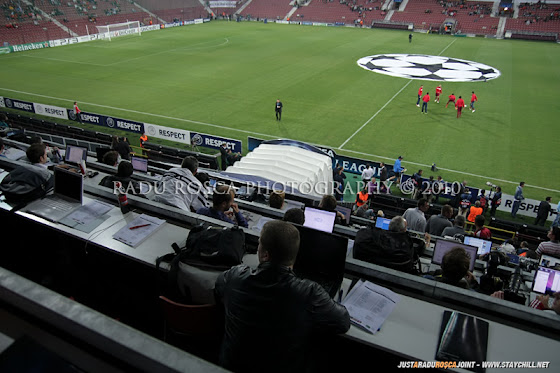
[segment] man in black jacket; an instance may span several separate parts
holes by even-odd
[[[255,269],[242,265],[236,266],[220,275],[215,286],[216,299],[222,302],[225,308],[225,333],[220,354],[220,364],[230,370],[242,372],[298,372],[305,371],[310,339],[312,334],[317,331],[337,334],[346,332],[350,326],[350,317],[345,307],[336,303],[320,285],[310,280],[297,278],[292,270],[299,248],[299,232],[293,225],[282,221],[274,220],[265,224],[261,232],[258,249],[259,266]]]

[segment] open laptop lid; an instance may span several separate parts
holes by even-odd
[[[441,265],[443,257],[447,252],[456,247],[462,247],[466,251],[470,258],[470,262],[469,271],[473,272],[475,261],[476,261],[478,248],[475,246],[473,246],[462,244],[456,241],[450,241],[442,239],[438,239],[435,244],[432,259],[432,263],[439,265]]]
[[[306,207],[304,211],[305,219],[303,226],[326,232],[332,233],[336,216],[336,213],[317,209],[309,207]]]
[[[143,173],[147,173],[148,171],[148,159],[143,157],[133,156],[131,156],[131,162],[134,171],[142,172]]]
[[[82,160],[85,161],[87,160],[87,152],[88,152],[87,148],[74,145],[67,145],[65,153],[65,163],[76,165],[80,164]]]
[[[551,294],[560,291],[560,271],[553,269],[539,266],[534,276],[532,291],[537,293],[546,294]]]
[[[551,268],[555,267],[559,265],[560,265],[560,258],[558,258],[548,255],[542,255],[540,259],[539,266],[541,266]]]
[[[324,287],[331,297],[334,297],[338,291],[343,280],[345,267],[348,242],[348,238],[302,226],[295,225],[300,234],[300,246],[296,260],[294,264],[294,272],[300,277],[315,281]]]
[[[350,220],[352,211],[351,209],[343,206],[338,206],[337,204],[336,209],[336,210],[344,215],[345,219],[347,225],[350,224]]]
[[[391,220],[392,219],[389,219],[381,217],[377,217],[375,227],[378,228],[385,230],[388,230],[389,228],[389,224]]]
[[[59,197],[61,197],[72,202],[78,202],[81,204],[83,201],[83,176],[79,173],[67,170],[61,167],[54,167],[54,194]]]
[[[477,254],[479,255],[483,255],[489,253],[491,250],[492,242],[488,240],[484,240],[476,237],[468,236],[464,236],[464,244],[472,246],[476,246],[478,249]]]

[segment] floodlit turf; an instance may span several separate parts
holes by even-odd
[[[206,24],[143,33],[141,37],[133,36],[0,56],[0,95],[68,107],[77,99],[82,110],[229,137],[245,141],[248,135],[264,138],[289,138],[332,147],[339,153],[374,160],[393,160],[399,155],[405,156],[403,164],[411,171],[436,163],[446,180],[467,179],[471,185],[482,186],[488,179],[503,185],[506,193],[513,193],[514,185],[497,179],[515,182],[523,180],[536,188],[526,187],[525,197],[539,199],[548,194],[560,199],[558,141],[560,137],[559,115],[560,47],[552,43],[485,39],[415,34],[412,44],[408,42],[408,32],[362,29],[265,24],[252,22],[213,22]],[[434,97],[436,82],[414,81],[372,73],[359,67],[355,62],[361,57],[383,53],[413,53],[454,57],[483,63],[501,70],[501,77],[492,81],[472,83],[443,83],[443,97],[440,105],[430,102],[428,115],[421,114],[415,103],[420,83]],[[451,107],[445,109],[445,99],[452,92],[469,100],[472,89],[479,97],[475,114],[465,109],[461,120]],[[284,104],[283,120],[279,124],[274,118],[274,103],[278,97]],[[340,149],[341,145],[369,120],[367,125]]]

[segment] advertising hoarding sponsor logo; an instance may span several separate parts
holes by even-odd
[[[191,143],[194,145],[207,147],[212,148],[219,149],[222,144],[225,144],[227,149],[230,149],[234,152],[242,152],[242,142],[238,140],[219,137],[199,133],[195,133],[191,132]]]
[[[34,109],[35,109],[35,113],[46,116],[62,119],[68,119],[68,113],[66,108],[48,105],[33,103]]]
[[[152,124],[144,123],[144,129],[146,134],[150,137],[152,137],[164,139],[187,144],[190,144],[190,131],[174,128],[165,127]]]

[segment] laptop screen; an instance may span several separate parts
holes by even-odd
[[[131,156],[131,161],[134,171],[137,171],[145,173],[148,171],[148,159],[143,157]]]
[[[65,161],[66,163],[75,164],[80,164],[83,159],[84,162],[87,158],[87,148],[77,146],[73,145],[67,145],[65,155]]]
[[[346,207],[340,206],[336,206],[336,210],[344,215],[347,226],[350,222],[351,214],[351,209]]]
[[[54,167],[54,192],[56,195],[63,196],[74,201],[78,202],[82,202],[83,190],[83,176],[79,173],[67,170],[60,167]]]
[[[476,246],[478,249],[477,255],[481,255],[489,253],[491,249],[492,243],[491,241],[485,240],[478,238],[469,236],[465,236],[464,239],[464,244],[472,246]]]
[[[560,258],[556,258],[548,255],[542,255],[540,261],[539,265],[541,266],[550,268],[560,265]]]
[[[509,259],[509,263],[517,265],[520,263],[520,257],[518,255],[514,254],[506,253],[508,254],[506,254]]]
[[[333,230],[336,214],[335,212],[331,212],[308,207],[304,211],[305,219],[304,226],[326,232],[331,233]]]
[[[533,283],[532,291],[543,294],[547,293],[549,294],[560,291],[560,271],[540,266],[536,272]]]
[[[383,218],[381,217],[377,217],[375,227],[378,228],[385,230],[388,230],[389,228],[389,224],[391,220],[392,219]]]
[[[465,249],[470,258],[470,264],[469,271],[473,272],[477,254],[478,248],[475,246],[471,246],[459,243],[455,241],[449,241],[440,239],[436,241],[433,253],[432,263],[436,264],[441,265],[443,257],[447,252],[456,247],[460,247]]]

